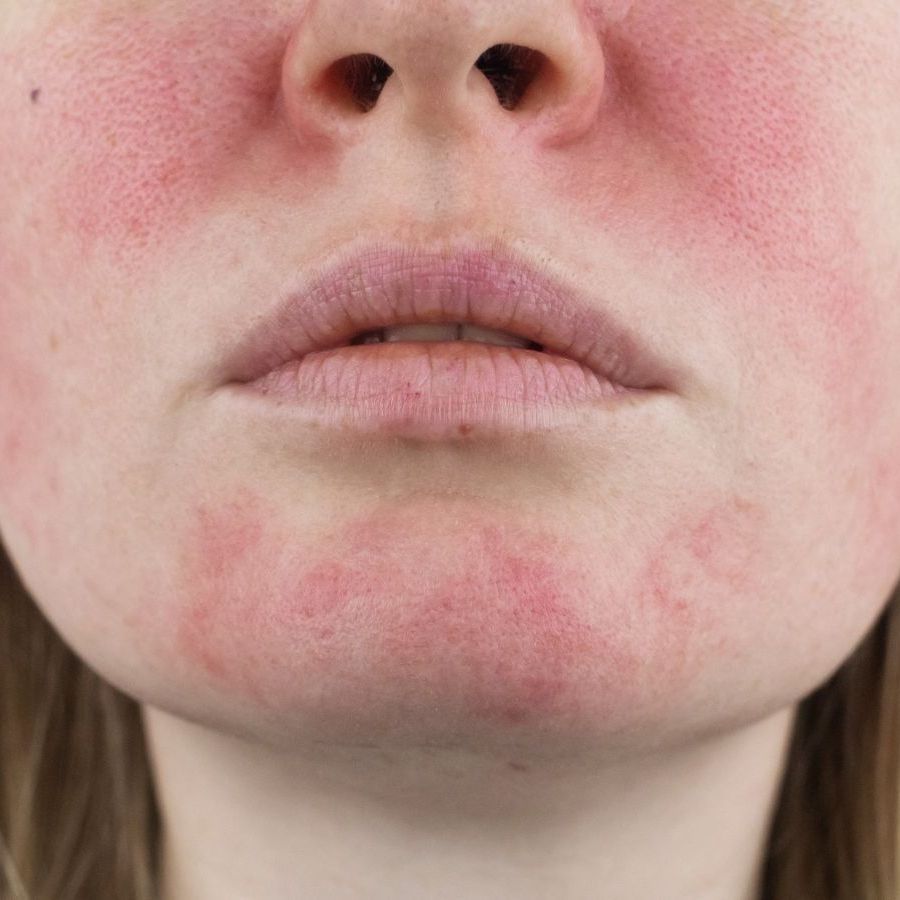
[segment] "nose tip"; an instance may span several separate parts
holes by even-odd
[[[535,128],[547,142],[573,140],[594,120],[604,87],[604,59],[598,36],[581,0],[518,0],[513,4],[494,0],[331,0],[314,4],[292,34],[283,64],[282,87],[285,108],[299,138],[327,143],[357,138],[379,111],[401,116],[421,129],[446,136],[448,132],[475,135],[500,123],[522,130]]]

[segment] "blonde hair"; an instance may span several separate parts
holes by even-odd
[[[129,900],[157,900],[161,820],[155,799],[138,703],[102,680],[66,646],[31,599],[0,544],[0,848],[0,896],[5,900],[67,900],[101,897]],[[894,900],[897,896],[897,832],[900,659],[900,615],[896,589],[882,615],[837,673],[799,704],[787,763],[767,843],[759,900]]]

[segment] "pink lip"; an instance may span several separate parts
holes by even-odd
[[[258,413],[273,413],[310,426],[359,430],[429,440],[513,432],[546,431],[578,423],[587,411],[611,411],[640,396],[673,390],[680,372],[640,344],[634,333],[594,298],[544,274],[506,249],[470,247],[453,252],[415,249],[394,244],[375,244],[358,251],[345,251],[325,266],[316,268],[244,337],[226,363],[230,393]],[[407,342],[350,345],[355,336],[387,326],[422,323],[465,322],[509,332],[537,342],[543,351],[461,341],[448,343]]]
[[[316,269],[246,334],[225,363],[229,377],[238,382],[253,382],[312,353],[348,345],[357,334],[399,324],[467,322],[524,336],[541,344],[546,352],[581,363],[598,376],[625,388],[671,390],[681,377],[676,367],[641,345],[635,333],[603,306],[601,300],[545,275],[506,248],[467,249],[455,252],[425,251],[394,244],[374,244],[356,252],[343,254],[329,265]]]

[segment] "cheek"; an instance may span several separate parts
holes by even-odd
[[[20,183],[32,186],[43,197],[42,217],[76,240],[75,254],[101,253],[121,271],[157,265],[167,246],[180,246],[199,221],[208,223],[219,198],[233,207],[236,194],[252,182],[258,192],[273,170],[286,164],[265,155],[260,145],[271,147],[270,119],[279,84],[282,51],[288,36],[273,17],[242,3],[213,5],[171,22],[162,12],[106,11],[101,4],[81,3],[78,18],[60,11],[53,27],[6,52],[0,61],[8,85],[0,106],[6,120],[22,123],[15,140],[4,147],[4,157]],[[290,163],[301,172],[305,167],[302,149],[292,144]],[[51,171],[51,183],[41,190]]]
[[[22,333],[22,325],[9,306],[0,302],[0,450],[0,525],[3,529],[2,539],[11,549],[26,541],[20,552],[45,554],[48,559],[60,559],[62,546],[58,518],[50,512],[59,509],[63,479],[58,466],[61,446],[73,451],[80,444],[81,432],[74,417],[60,417],[53,403],[53,389],[46,370],[58,364],[58,336],[53,332],[34,358],[24,357],[18,336]]]
[[[50,436],[46,416],[41,414],[46,407],[47,388],[44,379],[28,367],[16,364],[7,355],[4,359],[3,379],[0,383],[0,406],[5,412],[4,430],[0,440],[0,499],[7,510],[1,520],[8,523],[13,517],[24,532],[32,549],[47,543],[47,522],[41,517],[32,512],[46,507],[45,489],[54,497],[58,494],[58,481],[55,472],[49,471],[48,462],[42,455],[43,449],[50,445]],[[30,489],[24,494],[13,489],[18,485],[26,485]],[[11,499],[15,497],[15,506],[10,508]]]
[[[879,253],[895,252],[896,240],[879,232],[877,158],[866,151],[885,145],[884,109],[892,109],[900,123],[900,77],[879,77],[875,88],[862,72],[893,73],[897,32],[876,36],[827,24],[826,12],[792,13],[792,27],[765,4],[756,4],[740,27],[714,30],[675,5],[635,4],[626,24],[607,33],[608,111],[597,130],[596,142],[581,153],[579,207],[600,234],[612,233],[625,249],[652,248],[656,272],[673,265],[671,306],[664,311],[674,319],[699,313],[728,331],[740,351],[758,354],[750,363],[779,380],[792,368],[839,404],[868,400],[854,393],[852,373],[861,362],[885,363],[876,330],[884,324],[885,308],[880,308]],[[900,150],[900,139],[895,128],[893,150]]]
[[[572,191],[578,218],[643,271],[655,302],[647,312],[672,325],[673,352],[693,353],[713,395],[721,378],[721,398],[743,431],[741,451],[760,460],[782,459],[820,480],[814,488],[829,491],[835,507],[868,520],[866,547],[883,570],[885,549],[899,558],[900,409],[896,400],[900,374],[895,344],[900,336],[900,273],[897,254],[900,183],[896,161],[900,148],[900,71],[895,64],[900,22],[894,13],[844,20],[822,4],[781,15],[776,4],[736,7],[745,27],[714,30],[679,4],[632,4],[628,17],[607,31],[608,105],[593,142],[572,152],[577,164],[559,183]],[[875,500],[868,485],[876,467],[882,476],[882,498]]]

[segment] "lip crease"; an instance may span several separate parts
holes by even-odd
[[[325,264],[310,267],[307,275],[244,333],[224,362],[228,378],[243,384],[255,382],[313,353],[348,346],[358,335],[393,325],[462,322],[513,333],[541,345],[545,353],[565,357],[583,365],[602,380],[632,390],[674,390],[679,380],[679,370],[643,344],[635,332],[604,305],[601,299],[540,271],[537,267],[508,248],[496,245],[437,250],[384,242],[340,251]]]

